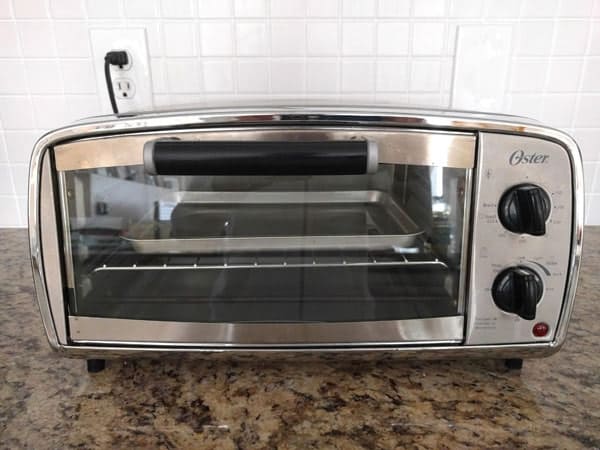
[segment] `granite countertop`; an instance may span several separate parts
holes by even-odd
[[[213,448],[218,449],[241,448],[466,448],[600,448],[600,302],[597,298],[600,287],[600,228],[586,229],[583,264],[577,300],[567,342],[560,352],[546,359],[527,360],[521,373],[507,371],[497,360],[341,362],[245,362],[161,359],[110,361],[103,373],[87,374],[84,361],[62,358],[49,349],[34,300],[25,230],[0,230],[0,448],[14,449],[123,448]]]

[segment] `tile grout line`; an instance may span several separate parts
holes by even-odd
[[[12,165],[9,172],[14,195],[13,200],[16,205],[17,213],[18,216],[16,221],[19,227],[27,227],[27,220],[24,224],[22,221],[22,217],[26,216],[27,210],[23,211],[16,194],[16,184],[13,176],[12,175]],[[23,64],[26,59],[24,55],[24,49],[21,34],[18,29],[16,16],[15,12],[16,10],[14,2],[18,0],[12,0],[11,4],[13,12],[13,21],[17,30],[17,41],[19,46],[20,54],[23,55]],[[31,95],[30,87],[27,83],[27,96],[29,104],[32,110],[30,113],[35,127],[38,128],[36,119],[33,112],[33,99]],[[6,139],[6,133],[2,132],[7,157],[7,161],[11,164],[8,152],[8,145]],[[49,5],[48,0],[44,0],[44,4],[48,17],[50,16],[49,11]],[[56,40],[54,36],[54,44],[56,48]],[[32,149],[28,149],[28,153],[31,154]],[[54,32],[54,26],[52,23],[52,29]],[[3,125],[3,129],[4,132],[4,124]]]
[[[263,23],[265,24],[267,43],[267,92],[271,95],[273,95],[273,41],[272,37],[271,8],[270,9],[271,4],[270,1],[265,0],[265,16],[263,19]]]
[[[592,41],[593,31],[593,24],[591,20],[588,20],[588,27],[586,41],[586,47],[584,52],[583,61],[580,70],[578,82],[577,92],[575,96],[575,103],[570,126],[571,130],[575,131],[576,119],[579,115],[579,109],[581,100],[584,76],[590,59],[588,59]],[[593,189],[599,174],[598,175],[600,164],[596,163],[594,166],[593,174],[591,178],[590,186],[593,194]],[[588,224],[590,216],[590,203],[592,196],[588,202],[588,207],[585,211],[584,224]],[[585,185],[585,179],[586,175],[584,171],[584,187]]]
[[[303,99],[308,99],[308,21],[307,17],[308,11],[308,2],[303,2],[303,15],[302,13],[304,35],[303,50],[303,81]]]
[[[343,28],[343,2],[338,0],[337,5],[337,14],[336,21],[337,25],[338,45],[337,53],[338,77],[337,98],[341,99],[344,91],[343,86],[344,75],[343,44],[343,39],[344,35]]]
[[[550,78],[550,67],[557,40],[558,28],[558,22],[556,14],[555,14],[551,21],[552,25],[552,33],[550,46],[550,50],[549,54],[544,57],[543,61],[547,64],[542,85],[542,89],[541,108],[542,109],[541,116],[543,116],[546,109],[546,105],[548,100],[548,94]],[[560,8],[560,1],[558,6]]]
[[[302,61],[304,75],[299,94],[306,98],[313,95],[308,90],[308,64],[313,61],[325,60],[325,56],[308,55],[308,26],[312,23],[337,23],[337,55],[327,55],[327,61],[335,62],[337,87],[328,92],[320,88],[316,95],[341,97],[346,94],[350,97],[385,97],[387,93],[402,94],[413,101],[427,97],[430,103],[436,95],[438,104],[443,102],[447,90],[452,90],[452,79],[447,89],[447,64],[456,63],[456,54],[447,54],[446,48],[442,55],[418,56],[413,54],[414,24],[432,22],[444,24],[444,37],[448,38],[451,26],[473,23],[506,24],[511,23],[515,26],[527,23],[554,23],[551,51],[557,36],[557,15],[565,0],[559,3],[552,17],[525,17],[525,3],[520,1],[520,11],[516,17],[485,17],[490,3],[486,2],[480,7],[479,18],[452,18],[450,14],[451,0],[444,0],[444,17],[414,17],[414,1],[409,2],[409,16],[398,16],[380,17],[380,2],[375,1],[375,16],[367,18],[353,17],[345,18],[343,12],[343,1],[337,1],[337,16],[325,17],[308,17],[307,4],[304,4],[304,15],[284,18],[292,23],[303,23],[305,37],[303,55],[293,56],[294,61]],[[194,60],[197,67],[202,99],[206,100],[233,95],[252,98],[267,94],[276,97],[286,94],[273,93],[273,62],[280,57],[273,56],[273,39],[271,26],[273,21],[271,3],[267,0],[265,7],[266,15],[262,17],[236,17],[231,13],[227,19],[220,17],[200,18],[198,1],[189,0],[194,19]],[[85,19],[54,18],[48,0],[44,0],[47,18],[16,18],[14,2],[19,0],[10,0],[10,20],[2,19],[0,23],[11,23],[15,25],[21,53],[24,45],[17,25],[22,22],[38,22],[51,23],[51,30],[56,31],[56,24],[84,22],[89,26],[118,21],[126,26],[132,26],[135,21],[146,20],[150,23],[148,30],[156,30],[161,48],[159,57],[166,92],[159,94],[165,100],[175,100],[166,65],[174,60],[165,54],[165,22],[182,23],[190,18],[165,18],[162,13],[167,7],[158,1],[154,3],[157,14],[152,18],[130,17],[125,14],[123,0],[118,0],[120,18],[116,19],[94,19],[89,17],[90,7],[82,0]],[[233,84],[227,92],[207,93],[203,66],[206,61],[226,59],[226,57],[210,57],[206,60],[202,53],[201,33],[204,22],[218,23],[226,21],[230,24],[232,41],[231,70]],[[576,118],[582,98],[598,97],[600,93],[583,92],[583,76],[590,61],[600,56],[591,56],[587,50],[585,56],[567,55],[553,55],[550,50],[547,55],[519,56],[515,50],[517,43],[515,39],[511,45],[510,69],[519,61],[526,59],[547,61],[548,67],[555,61],[581,61],[576,89],[572,91],[555,92],[551,94],[576,98],[570,128],[574,130]],[[343,25],[350,21],[360,23],[372,23],[374,50],[370,55],[343,55]],[[235,24],[254,23],[263,20],[267,42],[265,56],[256,55],[244,56],[238,54]],[[408,25],[407,55],[378,55],[378,26],[383,23],[391,23],[397,21]],[[372,67],[373,79],[371,84],[360,90],[348,92],[343,90],[344,63],[368,59]],[[438,61],[440,65],[439,83],[436,91],[418,91],[411,89],[412,67],[420,61]],[[239,89],[240,75],[238,68],[239,62],[255,62],[266,67],[267,86],[266,91],[241,93]],[[393,61],[406,61],[407,76],[405,85],[392,91],[378,91],[377,84],[380,62]],[[87,60],[91,58],[59,56],[58,48],[53,58],[37,57],[0,57],[0,62],[40,60],[57,61],[64,98],[68,89],[64,75],[69,72],[63,67],[66,60]],[[32,94],[32,89],[27,85],[24,94],[5,94],[1,97],[22,97],[27,99],[33,110],[33,100],[39,98],[41,103],[48,103],[62,94]],[[546,71],[543,81],[542,94],[542,114],[545,110],[546,101],[551,92],[549,71]],[[589,50],[593,24],[600,22],[596,16],[588,19],[587,49]],[[593,163],[592,186],[600,173],[600,162]],[[510,99],[513,70],[509,69],[506,98]],[[33,127],[38,130],[37,115],[32,114]],[[75,93],[68,96],[83,97],[92,93]],[[584,17],[568,16],[573,20],[584,22]],[[597,130],[593,125],[576,129]],[[527,91],[517,93],[532,96],[536,94]],[[54,33],[55,48],[59,36]],[[235,5],[231,1],[229,5],[232,12]],[[31,131],[10,128],[10,131]],[[13,178],[13,189],[16,196],[16,186]],[[71,109],[67,100],[66,111]],[[188,94],[179,93],[178,98]],[[503,109],[510,109],[506,103]],[[5,146],[6,136],[3,131]]]
[[[408,32],[407,53],[408,63],[407,72],[406,95],[406,100],[408,106],[412,105],[411,86],[412,85],[414,58],[413,50],[414,32],[414,2],[410,0],[407,22],[408,20]]]

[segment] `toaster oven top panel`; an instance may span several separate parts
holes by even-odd
[[[474,167],[476,139],[474,133],[440,132],[424,130],[411,130],[387,128],[354,127],[350,128],[336,127],[287,127],[215,128],[191,131],[168,131],[138,134],[119,135],[78,140],[56,146],[55,151],[56,170],[62,171],[144,164],[144,144],[159,139],[174,139],[194,141],[338,141],[359,139],[377,143],[378,149],[378,158],[380,163],[451,167],[456,168],[470,168]]]

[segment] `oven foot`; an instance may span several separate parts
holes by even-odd
[[[506,369],[513,370],[521,370],[523,366],[523,359],[513,358],[509,359],[505,359],[504,361]]]
[[[106,364],[106,360],[102,359],[88,359],[87,362],[87,369],[88,373],[96,373],[100,372],[104,369]]]

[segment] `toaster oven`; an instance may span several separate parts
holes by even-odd
[[[431,357],[471,355],[512,359],[552,354],[564,342],[574,299],[582,241],[583,208],[582,165],[577,144],[565,133],[516,116],[382,107],[289,106],[205,110],[92,118],[46,134],[35,145],[30,168],[29,230],[36,294],[50,346],[69,355],[92,359],[142,353],[188,352],[200,355],[273,355],[281,357],[315,353]]]

